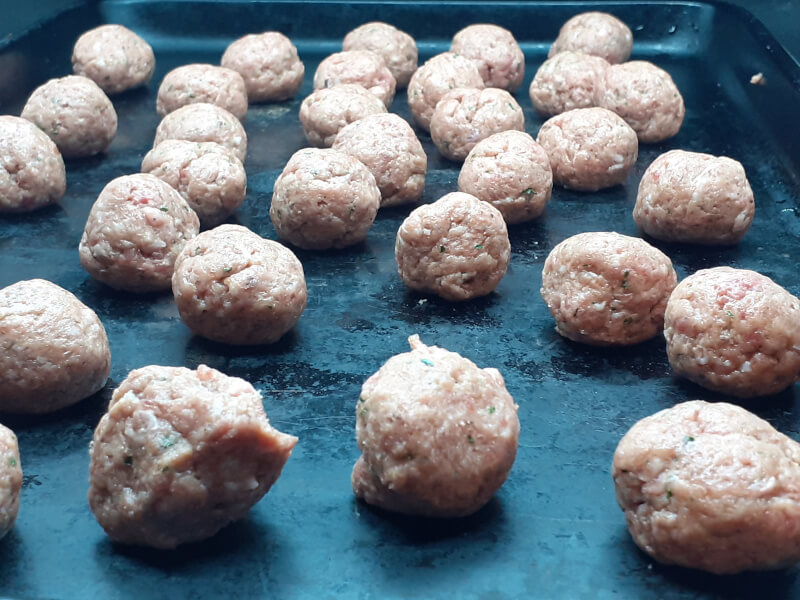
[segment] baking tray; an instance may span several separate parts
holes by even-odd
[[[671,376],[661,338],[626,349],[589,348],[561,339],[539,294],[542,262],[552,247],[567,236],[586,230],[613,230],[637,236],[631,213],[641,172],[661,152],[675,147],[734,156],[745,165],[758,206],[752,228],[738,247],[713,248],[655,243],[672,257],[680,278],[703,267],[726,264],[765,272],[797,295],[800,291],[797,262],[800,239],[800,142],[795,129],[800,97],[800,68],[749,13],[723,4],[695,2],[607,3],[152,2],[103,2],[69,11],[26,34],[7,38],[0,48],[0,112],[17,114],[30,90],[48,78],[69,73],[71,45],[82,31],[108,21],[127,24],[152,42],[158,67],[150,87],[114,98],[120,128],[108,155],[67,163],[68,190],[60,205],[24,216],[0,217],[0,286],[38,276],[65,286],[98,312],[108,331],[113,357],[111,378],[103,391],[72,408],[39,418],[1,417],[18,432],[25,475],[20,516],[15,529],[0,543],[0,596],[43,598],[470,598],[798,598],[797,570],[719,577],[655,564],[632,544],[616,502],[609,469],[616,442],[636,420],[685,399],[724,399]],[[561,22],[587,9],[609,10],[634,29],[636,58],[651,59],[671,72],[686,99],[687,118],[679,135],[665,143],[641,147],[639,161],[625,185],[590,195],[557,190],[543,218],[509,228],[513,252],[509,272],[492,296],[458,305],[409,293],[398,279],[393,254],[394,234],[411,207],[381,210],[365,244],[339,251],[297,253],[306,268],[309,304],[296,329],[272,347],[236,349],[198,340],[182,324],[169,294],[141,297],[114,292],[93,281],[81,268],[76,250],[89,208],[103,186],[113,177],[137,171],[159,121],[154,108],[157,84],[168,70],[186,62],[217,62],[228,42],[248,32],[277,29],[293,38],[307,67],[299,98],[282,104],[253,106],[247,115],[249,196],[234,220],[271,239],[277,238],[267,215],[273,182],[291,154],[305,144],[297,116],[300,100],[310,93],[313,70],[352,27],[374,18],[391,22],[418,38],[422,59],[444,50],[457,29],[475,22],[493,22],[511,29],[527,54],[527,74],[517,97],[525,110],[527,131],[535,135],[542,121],[533,111],[526,90]],[[248,518],[225,529],[213,539],[168,552],[112,545],[94,520],[87,503],[88,443],[113,389],[131,369],[151,363],[194,366],[203,363],[251,381],[261,392],[273,425],[301,438],[279,481]],[[466,519],[436,521],[391,515],[355,502],[348,482],[357,455],[354,409],[361,383],[394,353],[405,351],[410,333],[501,371],[518,405],[522,430],[518,456],[508,482],[484,509]],[[746,404],[796,440],[799,433],[796,386],[776,396]],[[424,203],[455,189],[459,165],[441,160],[427,135],[420,135],[430,160]],[[391,110],[410,118],[402,92]],[[761,71],[768,84],[754,87],[748,80]]]

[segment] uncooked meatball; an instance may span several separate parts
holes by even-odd
[[[380,192],[374,177],[366,166],[352,156],[336,150],[307,148],[296,152],[290,159],[275,183],[270,210],[270,218],[280,237],[301,248],[312,249],[342,248],[364,241],[380,206]]]
[[[117,127],[117,116],[111,101],[97,84],[87,77],[73,75],[57,79],[52,79],[35,89],[24,106],[21,117],[32,122],[50,137],[65,158],[79,158],[105,152],[116,135]]]
[[[19,509],[19,502],[23,476],[17,439],[14,433],[0,423],[0,540],[13,528]]]
[[[561,52],[568,51],[580,52],[601,57],[613,64],[622,63],[628,60],[632,51],[633,37],[630,28],[617,18],[607,13],[597,12],[587,12],[575,16],[568,20],[561,28],[557,38],[551,47],[547,57],[551,57]]]
[[[100,390],[107,380],[110,370],[110,349],[105,330],[97,315],[70,292],[48,281],[35,279],[18,282],[0,290],[0,347],[4,348],[0,356],[0,412],[39,414],[48,413],[76,403]]]
[[[396,89],[396,81],[380,54],[364,50],[352,50],[332,54],[322,61],[314,74],[313,83],[315,90],[328,88],[343,84],[357,84],[362,86],[381,100],[387,108],[391,105]]]
[[[507,223],[517,223],[533,219],[540,215],[551,198],[553,183],[549,159],[543,148],[527,133],[520,131],[508,131],[495,134],[479,142],[468,155],[459,175],[458,182],[459,191],[473,195],[483,201],[488,202],[500,211]]]
[[[197,236],[188,244],[177,258],[172,283],[173,294],[182,320],[196,334],[218,342],[239,345],[252,345],[274,343],[293,327],[306,307],[307,291],[302,265],[291,250],[276,242],[264,239],[244,227],[237,225],[223,225]]]
[[[638,143],[636,132],[620,117],[611,111],[601,108],[587,108],[568,111],[555,116],[544,123],[540,129],[537,139],[549,156],[555,184],[571,189],[583,191],[594,191],[623,183],[638,158]]]
[[[377,114],[362,118],[342,128],[337,136],[332,149],[342,151],[356,158],[368,168],[375,178],[381,194],[381,206],[393,206],[416,201],[421,197],[424,188],[427,165],[427,157],[419,140],[410,125],[396,114]]]
[[[180,139],[196,142],[216,142],[232,150],[239,160],[244,162],[247,148],[247,137],[241,122],[230,112],[213,104],[205,103],[198,103],[184,106],[170,113],[163,118],[156,131],[153,147],[157,147],[163,141],[169,139]]]
[[[322,89],[316,91],[302,101],[299,116],[307,141],[316,146],[331,147],[339,131],[345,126],[369,115],[386,113],[386,107],[377,97],[366,90],[363,86],[354,84],[345,84],[334,87]]]
[[[364,383],[356,408],[356,437],[362,455],[354,466],[351,481],[355,495],[368,503],[390,511],[433,517],[460,517],[474,513],[487,503],[507,478],[517,452],[520,426],[516,406],[499,371],[493,368],[482,369],[458,354],[435,346],[425,346],[416,334],[408,339],[413,351],[393,356]]]
[[[418,207],[403,221],[396,236],[395,253],[399,274],[406,286],[419,292],[436,294],[449,301],[462,301],[489,294],[495,289],[506,272],[510,256],[510,245],[506,225],[501,213],[490,204],[463,192],[454,192],[445,195],[436,202]]]
[[[155,58],[151,46],[137,34],[122,25],[102,25],[86,32],[79,37],[74,46],[72,56],[73,73],[90,78],[108,94],[115,94],[147,84],[151,79],[155,69]]]
[[[181,367],[149,366],[132,371],[114,392],[108,410],[96,428],[90,448],[90,474],[89,503],[96,518],[113,542],[170,549],[179,545],[208,538],[233,521],[245,517],[251,507],[265,495],[278,478],[297,441],[296,437],[279,432],[270,425],[263,408],[261,395],[246,381],[201,365],[194,371]]]
[[[545,116],[550,116],[578,108],[587,108],[595,106],[597,87],[609,63],[600,57],[569,51],[565,51],[557,54],[543,63],[536,72],[529,89],[530,98],[537,112]]]
[[[541,294],[556,322],[556,332],[571,340],[594,345],[630,345],[655,337],[664,327],[664,312],[670,295],[677,283],[677,277],[670,259],[662,252],[641,239],[610,232],[588,232],[575,235],[559,243],[548,255],[543,268]]]
[[[412,75],[417,68],[418,54],[417,46],[413,38],[408,34],[387,23],[379,22],[369,22],[354,29],[345,36],[343,46],[343,51],[360,50],[371,51],[381,56],[395,79],[397,89],[405,88],[408,84]]]
[[[800,530],[796,525],[800,519],[800,445],[774,429],[769,423],[740,407],[725,403],[689,401],[659,412],[636,423],[621,440],[615,452],[612,471],[618,504],[625,513],[628,528],[636,544],[656,561],[723,574],[782,568],[800,561]]]
[[[800,300],[769,278],[754,271],[722,267],[699,271],[683,280],[671,295],[665,313],[665,335],[669,362],[676,373],[706,388],[741,398],[747,398],[777,393],[796,382],[800,376]]]
[[[491,24],[475,24],[467,27],[456,33],[451,44],[450,51],[471,60],[477,67],[486,86],[503,89],[513,92],[517,90],[521,84],[524,77],[525,65],[524,55],[514,36],[507,29]]]
[[[104,187],[91,209],[79,246],[81,264],[92,277],[115,289],[138,293],[156,292],[169,289],[176,258],[186,243],[199,232],[199,218],[176,190],[160,179],[149,173],[117,177]]]
[[[298,56],[297,50],[288,37],[278,32],[271,31],[259,34],[250,34],[236,40],[229,45],[222,56],[221,66],[240,72],[245,82],[248,101],[252,103],[263,102],[276,102],[286,100],[296,95],[302,83],[305,70],[304,65]]]
[[[165,75],[159,88],[156,103],[157,112],[162,117],[186,105],[197,103],[209,103],[223,108],[241,120],[245,118],[248,106],[248,99],[244,80],[238,72],[224,67],[207,64],[189,64],[175,68]]]

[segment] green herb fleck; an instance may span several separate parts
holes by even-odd
[[[496,412],[496,408],[494,406],[490,406],[488,409],[489,414],[493,414]]]
[[[485,247],[481,244],[477,244],[476,246],[475,244],[475,249],[481,250]]]
[[[161,207],[160,210],[164,212],[169,212],[169,209],[166,207]]]
[[[165,436],[161,441],[161,447],[167,449],[165,448],[169,448],[173,446],[177,443],[178,439],[177,438],[173,438],[169,436]]]
[[[9,458],[8,465],[11,467],[15,467],[17,466],[17,462],[15,458],[14,457],[10,457],[12,458]]]
[[[532,188],[528,188],[524,190],[523,193],[524,194],[528,196],[534,195],[536,193]]]
[[[446,247],[444,245],[440,245],[440,253],[445,253],[446,251]]]
[[[507,105],[510,109],[515,111],[516,109],[512,103],[508,102],[507,101]]]
[[[726,311],[727,316],[731,317],[732,319],[734,316],[734,315],[732,311],[728,310],[729,311]]]
[[[368,413],[369,412],[367,407],[361,407],[359,410],[359,416],[365,419]]]
[[[169,466],[164,466],[161,471],[163,473],[165,473],[169,471]]]
[[[124,458],[124,464],[129,466],[132,465],[133,461],[133,457],[129,455]]]
[[[627,289],[630,287],[630,283],[628,279],[629,275],[629,271],[625,270],[623,274],[623,280],[622,285],[623,289]]]
[[[223,269],[223,270],[226,274],[227,273],[231,272],[232,268],[233,267],[228,266]]]
[[[420,360],[425,365],[431,367],[435,366],[434,365],[434,363],[430,360],[426,358],[424,358]]]
[[[470,434],[469,433],[467,437],[468,443],[473,444],[475,443],[475,441],[472,435]]]
[[[366,402],[366,398],[362,395],[360,396],[359,397],[359,402],[362,403]]]
[[[193,250],[193,256],[203,255],[205,251],[205,249],[201,247],[198,247]]]
[[[667,500],[669,500],[673,497],[673,493],[671,489],[667,489],[666,494]]]
[[[687,435],[684,439],[684,443],[692,442],[695,441],[695,438]]]
[[[629,325],[633,323],[633,318],[631,317],[627,317],[629,318],[624,319],[623,323],[626,325]]]
[[[349,214],[352,215],[355,210],[355,208],[353,204],[352,203],[349,207]]]
[[[194,92],[190,92],[188,95],[188,96],[190,99],[194,99],[195,97],[195,96]]]

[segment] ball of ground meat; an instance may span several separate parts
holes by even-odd
[[[450,51],[471,60],[478,68],[486,87],[500,88],[513,92],[519,88],[524,77],[525,65],[524,55],[514,36],[507,29],[491,24],[475,24],[460,30],[453,38]]]
[[[5,115],[0,117],[0,213],[32,211],[58,201],[64,194],[66,187],[65,165],[57,146],[44,132],[27,120],[15,116]]]
[[[543,268],[541,294],[556,322],[556,332],[573,341],[596,345],[630,345],[655,337],[664,327],[664,312],[670,295],[677,283],[677,277],[670,259],[663,253],[643,240],[610,232],[588,232],[575,235],[559,243],[546,258]]]
[[[800,375],[800,300],[769,278],[754,271],[722,267],[698,271],[681,282],[671,295],[665,313],[665,335],[669,362],[675,373],[709,389],[742,398],[774,394],[795,383]]]
[[[561,28],[558,35],[548,54],[548,58],[565,51],[574,51],[601,57],[613,64],[622,63],[628,60],[632,51],[633,37],[630,28],[617,18],[607,13],[597,12],[587,12],[575,16],[568,20]]]
[[[414,72],[408,86],[407,94],[408,104],[415,122],[419,127],[426,131],[430,130],[430,122],[437,104],[445,94],[456,88],[476,88],[481,89],[485,87],[483,80],[478,69],[473,62],[466,58],[451,52],[447,52],[435,56],[430,59]]]
[[[104,187],[91,209],[79,246],[81,264],[92,277],[115,289],[139,293],[169,290],[176,257],[188,241],[199,232],[199,218],[176,190],[160,179],[148,173],[117,177]]]
[[[657,561],[722,574],[731,574],[746,570],[778,569],[800,561],[800,530],[794,525],[800,518],[800,507],[796,500],[800,492],[800,444],[775,430],[769,423],[740,407],[725,403],[689,401],[659,412],[636,423],[621,440],[615,452],[612,471],[618,504],[625,513],[628,528],[636,544]]]
[[[304,65],[300,59],[297,50],[288,37],[278,32],[271,31],[259,34],[250,34],[236,40],[229,45],[222,56],[221,66],[238,71],[244,79],[249,102],[276,102],[286,100],[296,95],[302,83],[305,71]]]
[[[105,152],[115,137],[117,129],[117,116],[112,103],[100,87],[87,77],[73,75],[57,79],[52,79],[35,89],[24,106],[21,117],[30,121],[46,133],[57,146],[64,158],[78,158]]]
[[[219,342],[238,345],[252,345],[274,343],[293,327],[306,307],[307,291],[302,265],[291,250],[276,242],[264,239],[244,227],[237,225],[223,225],[195,237],[178,256],[172,281],[173,294],[182,320],[195,334]]]
[[[381,100],[387,108],[391,105],[396,89],[396,81],[381,55],[370,51],[362,50],[354,50],[335,53],[329,56],[322,61],[314,74],[313,83],[315,90],[328,88],[343,84],[356,84],[362,86]]]
[[[400,277],[410,289],[425,293],[434,293],[449,301],[462,301],[489,294],[495,289],[506,272],[510,256],[510,245],[506,225],[501,213],[490,204],[463,192],[454,192],[445,195],[436,202],[418,207],[402,222],[396,237],[395,254]]]
[[[227,148],[214,142],[191,142],[184,140],[165,140],[144,157],[141,168],[142,172],[154,175],[176,189],[198,215],[202,226],[211,227],[218,225],[234,212],[244,201],[246,194],[246,173],[241,161]]]
[[[181,139],[194,142],[216,142],[232,150],[239,160],[244,162],[247,148],[247,137],[241,122],[230,112],[213,104],[205,103],[197,103],[184,106],[166,115],[160,123],[156,131],[153,147],[157,147],[163,141],[169,139]]]
[[[19,509],[19,502],[23,476],[17,439],[14,433],[0,423],[0,540],[13,528]]]
[[[0,356],[0,412],[39,414],[48,413],[76,403],[101,389],[109,376],[111,359],[109,345],[105,330],[97,315],[70,292],[48,281],[35,279],[18,282],[0,290],[0,346],[4,349]]]
[[[74,46],[72,56],[72,66],[75,74],[90,78],[108,94],[115,94],[147,84],[151,79],[155,69],[155,58],[151,46],[137,34],[122,25],[102,25],[86,32],[79,37]]]
[[[684,100],[669,73],[647,61],[632,61],[619,65],[611,65],[600,78],[596,91],[596,104],[613,111],[621,116],[636,132],[641,143],[652,143],[662,141],[677,134],[682,124],[685,114]]]
[[[297,441],[296,437],[279,432],[270,425],[263,408],[261,395],[246,381],[201,365],[195,371],[180,367],[149,366],[132,371],[114,392],[108,411],[100,420],[90,446],[90,507],[99,523],[114,542],[166,549],[208,538],[233,521],[245,517],[250,508],[265,495],[278,478]]]
[[[583,191],[594,191],[620,184],[626,179],[638,157],[638,142],[636,132],[620,117],[611,111],[601,108],[587,108],[568,111],[552,117],[542,125],[536,140],[545,150],[549,156],[555,184],[571,189]]]
[[[557,54],[547,60],[539,67],[529,88],[529,94],[535,110],[544,116],[550,116],[578,108],[588,108],[594,106],[597,87],[609,63],[600,57],[569,51],[565,51]]]
[[[339,131],[344,127],[369,115],[386,113],[386,107],[377,97],[366,90],[363,86],[354,84],[345,84],[331,88],[319,89],[303,100],[300,109],[299,116],[306,138],[313,146],[331,147]]]
[[[410,125],[396,114],[377,114],[362,118],[342,128],[336,137],[333,148],[353,156],[365,165],[374,176],[381,194],[380,206],[393,206],[416,201],[421,197],[424,188],[427,165],[427,157],[419,140]]]
[[[280,237],[301,248],[310,249],[342,248],[364,241],[380,206],[380,192],[374,177],[366,166],[352,156],[336,150],[306,148],[295,153],[275,182],[270,210],[270,218]]]
[[[159,88],[156,103],[157,112],[162,117],[186,105],[197,103],[207,103],[216,105],[228,111],[241,120],[245,118],[248,106],[248,99],[244,79],[237,71],[223,67],[209,64],[189,64],[175,68],[165,75]]]
[[[405,88],[408,84],[412,75],[417,68],[418,54],[417,46],[413,38],[408,34],[387,23],[379,22],[369,22],[354,29],[345,36],[343,46],[343,51],[362,50],[371,51],[381,56],[395,79],[397,88]]]
[[[459,191],[467,193],[491,204],[500,211],[507,223],[517,223],[530,220],[542,214],[551,197],[553,184],[552,173],[548,156],[542,147],[523,131],[508,131],[495,134],[477,143],[466,159],[458,178]]]
[[[502,375],[494,368],[482,369],[458,354],[435,346],[425,346],[415,334],[408,339],[413,351],[393,356],[364,383],[356,408],[356,437],[362,454],[354,466],[351,481],[355,495],[368,503],[390,511],[433,517],[460,517],[474,513],[487,503],[505,481],[516,457],[520,426],[515,403],[506,388]]]

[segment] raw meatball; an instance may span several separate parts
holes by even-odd
[[[114,94],[145,85],[150,81],[155,69],[155,58],[151,46],[137,34],[122,25],[102,25],[86,32],[79,37],[73,49],[72,62],[74,74],[90,78],[108,94]]]
[[[434,517],[460,517],[474,513],[487,503],[505,481],[514,462],[518,445],[520,426],[516,406],[499,371],[493,368],[480,369],[471,361],[457,354],[435,346],[426,347],[415,334],[408,339],[413,351],[393,356],[364,383],[356,408],[356,437],[362,455],[355,464],[351,480],[355,495],[368,503],[390,511]]]
[[[197,214],[203,226],[212,227],[222,222],[242,204],[246,195],[246,173],[240,160],[227,148],[214,142],[191,142],[184,140],[165,140],[145,156],[141,166],[142,172],[153,174],[177,190]]]
[[[549,159],[543,148],[527,133],[520,131],[508,131],[495,134],[479,142],[468,155],[459,175],[458,184],[459,191],[474,195],[482,201],[488,202],[500,211],[507,223],[517,223],[530,220],[540,215],[551,198],[553,183]]]
[[[248,101],[244,80],[238,72],[224,67],[207,64],[188,64],[174,69],[166,74],[159,88],[156,103],[157,112],[162,117],[186,105],[197,103],[209,103],[223,108],[241,120],[247,115]]]
[[[595,345],[632,345],[651,338],[660,332],[664,325],[664,312],[670,295],[677,283],[677,277],[669,257],[643,240],[610,232],[588,232],[572,236],[556,246],[545,260],[542,276],[541,294],[556,322],[556,332],[574,341]]]
[[[0,424],[0,540],[12,529],[18,515],[20,494],[23,477],[17,439],[14,433],[9,429]]]
[[[666,309],[664,330],[669,361],[676,373],[706,388],[742,398],[774,394],[795,383],[800,375],[800,300],[767,277],[756,272],[726,267],[719,267],[699,271],[683,280],[672,293]]]
[[[92,277],[118,290],[140,293],[169,290],[176,257],[188,241],[199,232],[199,218],[176,190],[160,179],[148,173],[117,177],[104,187],[91,209],[79,247],[80,262]]]
[[[598,82],[596,104],[619,114],[636,132],[641,143],[652,143],[662,141],[677,134],[682,124],[685,114],[684,100],[669,73],[647,61],[633,61],[623,64],[610,66]]]
[[[333,144],[338,132],[345,126],[369,115],[386,113],[386,107],[377,97],[366,90],[363,86],[354,84],[345,84],[334,87],[318,90],[303,100],[300,108],[299,117],[307,140],[313,145],[329,147]]]
[[[381,56],[395,79],[397,88],[403,88],[407,86],[413,73],[417,69],[418,53],[417,45],[412,37],[408,34],[387,23],[379,22],[371,22],[360,26],[348,33],[344,38],[343,51],[360,50],[371,51]]]
[[[333,149],[342,151],[356,158],[368,168],[375,178],[381,194],[381,206],[392,206],[416,201],[421,197],[424,188],[427,163],[427,157],[419,140],[410,125],[396,114],[377,114],[362,118],[341,129],[334,142]]]
[[[56,79],[52,79],[35,89],[24,106],[21,117],[32,122],[51,138],[65,158],[78,158],[105,152],[114,138],[117,130],[117,116],[112,103],[100,87],[89,78],[74,75]]]
[[[529,94],[534,107],[541,115],[550,116],[578,108],[588,108],[594,106],[597,87],[609,63],[603,58],[576,52],[564,51],[547,60],[539,67],[529,88]]]
[[[297,50],[288,37],[278,32],[266,32],[261,34],[250,34],[236,40],[229,45],[222,57],[221,66],[240,72],[244,80],[249,102],[274,102],[286,100],[295,96],[301,86],[305,71],[304,65],[298,56]]]
[[[66,186],[64,162],[57,147],[47,135],[30,122],[19,117],[7,115],[0,117],[0,189],[0,213],[32,211],[55,202],[63,196]]]
[[[230,112],[213,104],[205,103],[198,103],[184,106],[170,113],[163,118],[156,131],[153,147],[157,147],[163,141],[169,139],[181,139],[196,142],[216,142],[232,150],[239,160],[244,162],[247,148],[247,137],[241,122]]]
[[[781,568],[800,561],[800,505],[800,446],[754,414],[732,404],[689,401],[659,412],[636,423],[621,440],[614,455],[613,475],[618,503],[624,512],[631,535],[638,546],[657,561],[722,574],[731,574],[746,570]]]
[[[0,290],[0,346],[4,349],[0,356],[0,412],[39,414],[51,412],[76,403],[102,389],[109,375],[111,358],[108,339],[102,323],[94,312],[66,290],[48,281],[34,279],[16,283]]]
[[[426,131],[430,130],[430,122],[437,104],[447,92],[456,88],[476,88],[481,89],[485,87],[483,80],[478,69],[473,62],[462,56],[447,52],[435,56],[428,60],[413,74],[408,86],[407,94],[408,104],[415,122],[418,126]]]
[[[543,124],[538,134],[537,139],[549,156],[555,183],[569,189],[584,191],[594,191],[620,184],[626,179],[638,157],[638,143],[636,133],[623,119],[612,112],[602,108],[587,108],[568,111],[553,117]]]
[[[352,156],[336,150],[307,148],[294,153],[275,183],[270,210],[271,220],[280,237],[301,248],[312,249],[341,248],[356,244],[366,239],[367,234],[373,223],[380,204],[380,191],[373,176],[365,165]]]
[[[561,52],[568,51],[580,52],[601,57],[613,64],[622,63],[628,60],[632,51],[633,39],[631,30],[621,21],[608,13],[596,12],[587,12],[575,16],[568,20],[561,28],[557,38],[551,47],[547,57],[551,57]]]
[[[296,437],[284,434],[271,427],[264,412],[261,395],[246,381],[201,365],[194,371],[181,367],[149,366],[132,371],[114,392],[108,410],[97,426],[90,449],[90,506],[100,525],[114,542],[171,549],[181,544],[208,538],[233,521],[245,517],[251,507],[263,497],[278,478],[297,441]]]
[[[714,245],[738,243],[748,230],[754,217],[754,197],[743,167],[739,162],[730,158],[677,150],[673,150],[658,157],[648,168],[641,179],[633,216],[640,229],[657,239]]]
[[[476,24],[466,27],[454,35],[451,45],[450,51],[471,60],[478,68],[481,76],[486,86],[503,89],[513,92],[517,90],[521,84],[524,77],[525,65],[524,55],[518,43],[510,31],[496,25],[486,24]]]
[[[454,192],[445,195],[436,202],[418,207],[403,222],[396,237],[395,254],[401,279],[410,289],[425,293],[434,293],[449,301],[462,301],[489,294],[495,289],[506,272],[510,256],[510,245],[506,225],[501,213],[491,205],[465,193]]]
[[[199,235],[188,244],[177,258],[172,284],[175,301],[183,321],[196,334],[218,342],[241,345],[251,345],[273,343],[294,327],[306,305],[307,291],[302,264],[289,249],[276,242],[264,239],[244,227],[237,225],[223,225]]]
[[[343,84],[357,84],[362,86],[381,100],[388,109],[395,95],[396,81],[380,54],[364,50],[352,50],[332,54],[322,61],[315,72],[313,83],[315,90],[328,88]]]

